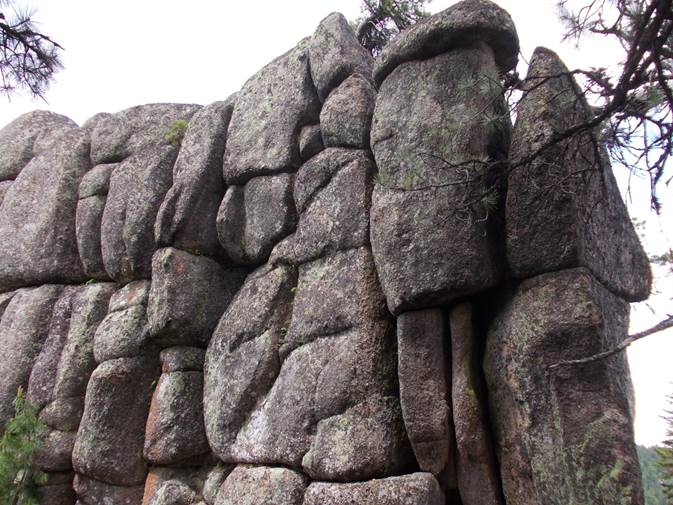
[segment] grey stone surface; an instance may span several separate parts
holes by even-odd
[[[79,255],[85,274],[91,278],[103,280],[109,280],[109,276],[105,270],[102,254],[101,235],[101,227],[106,201],[105,196],[96,195],[78,200],[76,215],[76,236]]]
[[[12,417],[14,413],[13,404],[18,388],[27,386],[33,363],[38,356],[47,337],[53,308],[62,290],[62,286],[46,285],[38,288],[21,289],[17,291],[5,310],[0,323],[0,378],[0,427],[4,432],[4,426],[7,420]]]
[[[289,322],[293,298],[291,290],[296,285],[296,274],[286,267],[271,268],[262,267],[251,274],[220,320],[209,345],[204,366],[204,411],[207,434],[211,447],[217,456],[225,462],[232,461],[232,445],[240,428],[257,402],[271,387],[280,367],[278,355],[279,342],[283,335],[282,330]]]
[[[94,336],[98,326],[105,316],[110,298],[116,287],[113,283],[96,283],[82,287],[72,302],[72,310],[67,339],[59,360],[53,394],[53,399],[80,398],[84,396],[90,376],[96,366],[94,355]]]
[[[107,195],[109,188],[109,183],[112,172],[119,166],[119,163],[110,163],[97,165],[87,172],[85,173],[80,182],[78,191],[79,198],[82,199],[93,196],[103,196]]]
[[[385,293],[389,310],[394,314],[438,305],[492,287],[502,278],[503,266],[498,249],[485,236],[485,222],[475,223],[472,217],[454,220],[455,201],[451,200],[451,189],[443,188],[415,191],[389,190],[377,184],[373,190],[370,220],[372,249],[382,287]]]
[[[178,481],[170,481],[164,482],[149,502],[149,505],[190,505],[195,502],[196,494],[190,487]]]
[[[126,357],[134,357],[140,355],[149,338],[149,332],[147,322],[146,307],[142,305],[135,305],[123,310],[109,312],[99,325],[94,337],[93,352],[96,363],[101,363],[108,360]]]
[[[229,475],[218,493],[215,505],[254,505],[263,503],[267,505],[302,505],[304,492],[308,484],[308,479],[299,472],[286,468],[258,467],[242,465],[236,467]]]
[[[366,247],[344,251],[303,265],[299,269],[299,276],[293,308],[292,318],[279,353],[283,358],[296,348],[317,338],[338,333],[351,328],[372,324],[376,326],[379,321],[385,321],[387,316],[384,299],[378,281],[371,253]]]
[[[204,483],[202,493],[204,500],[208,505],[214,505],[219,490],[228,476],[234,468],[232,465],[224,465],[220,463],[213,467],[208,473],[206,481]]]
[[[323,142],[326,147],[351,147],[363,149],[369,149],[370,131],[376,96],[376,90],[367,78],[358,73],[349,77],[330,93],[326,100],[320,113],[320,126]]]
[[[259,265],[267,260],[273,247],[283,238],[292,232],[296,226],[297,216],[292,196],[293,182],[293,174],[281,174],[273,176],[256,177],[249,180],[243,189],[236,186],[229,187],[218,212],[217,223],[218,235],[227,257],[236,264],[251,265]]]
[[[531,163],[512,170],[509,175],[506,214],[507,236],[507,256],[514,275],[520,278],[527,278],[541,273],[579,266],[588,267],[607,288],[628,301],[641,301],[649,296],[652,279],[648,259],[642,248],[622,199],[604,148],[596,146],[596,136],[590,132],[548,147]],[[515,163],[548,145],[556,135],[590,117],[586,101],[570,75],[541,82],[540,76],[559,75],[569,71],[554,52],[539,47],[531,60],[526,86],[531,92],[526,94],[519,107],[513,139],[511,158]]]
[[[318,191],[329,183],[333,176],[342,168],[352,163],[356,163],[363,166],[372,160],[365,150],[338,148],[330,148],[323,151],[304,164],[296,174],[293,194],[296,207],[299,213],[303,213],[306,208]]]
[[[414,460],[411,448],[405,430],[398,397],[373,397],[335,416],[318,421],[316,433],[309,450],[303,457],[302,465],[306,473],[314,480],[343,481],[360,481],[375,478],[401,474],[413,468]]]
[[[502,273],[504,260],[499,229],[501,225],[500,204],[503,194],[494,179],[499,169],[497,161],[506,156],[509,126],[504,110],[493,54],[487,47],[461,49],[427,60],[402,64],[387,78],[378,95],[372,128],[372,147],[379,170],[378,183],[374,191],[371,215],[372,246],[390,310],[394,313],[445,303],[458,297],[475,293],[496,285]]]
[[[65,432],[54,430],[50,430],[44,437],[40,446],[31,457],[31,463],[41,470],[47,472],[64,472],[72,469],[71,457],[76,435],[76,432]]]
[[[361,45],[357,40],[348,22],[342,14],[336,12],[329,15],[321,21],[312,38],[309,47],[309,54],[311,62],[311,74],[321,100],[325,100],[331,91],[352,74],[357,73],[366,76],[371,76],[373,62],[373,58]]]
[[[76,129],[77,125],[67,117],[47,111],[36,110],[20,116],[0,130],[0,181],[15,179],[26,165],[36,156],[48,149],[70,131]]]
[[[111,485],[82,475],[76,474],[74,481],[74,488],[77,494],[78,504],[85,505],[106,505],[109,503],[115,505],[140,505],[143,497],[144,486],[132,486],[128,487]]]
[[[299,143],[300,157],[302,161],[305,161],[316,155],[324,149],[319,124],[305,126],[301,129],[299,137]],[[0,203],[2,199],[0,195]]]
[[[542,275],[523,282],[501,306],[488,332],[484,362],[492,420],[504,494],[507,502],[521,504],[614,503],[643,504],[640,470],[633,440],[633,423],[630,401],[631,384],[626,357],[623,353],[581,366],[567,366],[550,371],[549,366],[564,360],[582,358],[612,348],[626,336],[628,325],[628,304],[610,293],[583,267]]]
[[[455,429],[457,460],[457,479],[461,500],[464,505],[504,505],[497,464],[488,416],[488,404],[481,363],[481,352],[479,339],[474,329],[472,303],[464,302],[451,308],[449,314],[451,339],[452,387],[453,424]]]
[[[64,431],[76,431],[79,426],[84,407],[84,397],[73,397],[69,398],[56,398],[47,405],[40,413],[39,418],[48,426],[54,429]]]
[[[206,437],[203,416],[203,372],[172,372],[162,374],[154,392],[147,421],[143,454],[146,461],[156,465],[178,465],[195,457],[209,453],[210,449]]]
[[[40,352],[32,367],[26,393],[26,399],[39,410],[43,409],[50,401],[56,380],[57,369],[63,348],[66,342],[69,329],[73,298],[77,297],[79,287],[66,286],[53,307],[48,333]]]
[[[438,476],[443,472],[454,449],[451,445],[450,424],[451,414],[450,395],[451,391],[448,376],[449,348],[444,328],[444,318],[440,308],[401,313],[397,318],[398,371],[401,407],[405,426],[420,469]]]
[[[308,40],[304,39],[297,46],[264,67],[245,83],[237,98],[229,128],[224,159],[224,178],[227,184],[242,184],[254,176],[288,171],[297,168],[300,163],[298,137],[302,125],[316,124],[320,106],[309,72]]]
[[[121,282],[127,282],[139,278],[149,278],[151,273],[151,259],[156,247],[154,236],[154,221],[165,194],[172,185],[172,170],[177,151],[174,146],[159,146],[145,150],[128,158],[113,171],[101,227],[102,256],[105,268],[110,277]]]
[[[5,196],[13,184],[13,180],[7,180],[5,181],[0,181],[0,207],[5,197]]]
[[[216,257],[221,254],[216,227],[217,212],[225,192],[225,186],[222,177],[222,163],[228,128],[236,97],[234,94],[225,101],[213,103],[203,108],[193,116],[186,130],[173,171],[173,185],[167,193],[158,213],[154,231],[157,243],[161,246],[174,246],[193,253]]]
[[[91,159],[94,165],[105,163],[119,162],[132,155],[149,148],[167,144],[166,135],[176,120],[189,120],[202,106],[189,104],[150,104],[137,106],[112,114],[100,114],[89,125],[91,140]]]
[[[0,320],[1,318],[4,313],[12,298],[14,297],[15,293],[14,291],[9,291],[11,292],[0,293]]]
[[[379,85],[396,67],[405,62],[429,58],[433,56],[471,45],[486,44],[493,49],[498,67],[504,72],[516,67],[519,50],[519,42],[515,27],[510,15],[496,4],[488,0],[463,0],[443,11],[418,22],[387,44],[375,62],[373,75]]]
[[[158,360],[147,357],[123,358],[107,361],[98,366],[91,376],[87,389],[84,412],[73,451],[73,466],[78,473],[100,481],[119,486],[139,486],[144,483],[147,470],[146,464],[142,456],[145,426],[152,393],[152,382],[157,378],[159,370]]]
[[[88,161],[89,143],[88,138],[82,130],[75,129],[68,132],[48,149],[42,152],[28,163],[7,192],[0,208],[0,289],[49,283],[75,283],[85,280],[77,249],[75,233],[75,216],[79,180],[89,167]]]
[[[150,467],[145,484],[144,494],[142,504],[146,505],[150,503],[158,493],[164,484],[168,482],[175,484],[178,483],[183,485],[188,488],[194,490],[198,495],[204,486],[209,472],[212,467],[211,463],[204,463],[204,465],[199,467],[159,467],[161,466]]]
[[[148,321],[151,338],[165,347],[176,345],[189,345],[206,347],[213,330],[222,314],[231,301],[244,279],[245,271],[235,268],[225,268],[210,258],[195,255],[173,248],[162,248],[155,253],[152,260],[152,279],[148,303]]]
[[[201,348],[182,346],[177,346],[165,349],[160,352],[160,360],[162,368],[162,372],[166,373],[182,371],[203,371],[203,367],[205,356],[205,350]]]
[[[148,298],[151,284],[150,281],[144,280],[138,280],[127,284],[113,294],[109,303],[109,312],[125,310],[131,307],[139,305],[146,305]]]
[[[373,186],[374,163],[364,156],[356,157],[348,164],[340,168],[325,185],[315,193],[299,218],[296,232],[279,243],[272,252],[269,262],[284,262],[297,265],[337,251],[369,245],[369,211]],[[308,176],[302,176],[302,184],[307,183]],[[299,170],[301,174],[306,166],[315,167],[307,164]]]
[[[36,487],[36,497],[38,505],[71,505],[75,504],[76,496],[71,484],[69,483],[59,484]]]
[[[446,502],[444,496],[435,478],[429,473],[414,473],[408,475],[364,482],[352,483],[339,483],[317,482],[311,483],[306,492],[303,505],[349,505],[355,503],[377,505],[442,505]]]

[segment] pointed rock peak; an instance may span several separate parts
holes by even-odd
[[[348,22],[342,14],[336,12],[329,15],[322,20],[310,42],[309,53],[311,65],[311,74],[320,99],[324,101],[331,91],[352,74],[359,73],[369,78],[372,72],[373,58],[359,43]]]
[[[519,48],[519,41],[514,23],[509,13],[490,0],[463,0],[442,11],[419,22],[400,34],[384,48],[374,65],[374,79],[378,85],[399,65],[407,61],[426,59],[449,51],[455,48],[481,42],[488,44],[494,52],[497,65],[501,71],[506,72],[516,67]]]

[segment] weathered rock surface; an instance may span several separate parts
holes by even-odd
[[[496,4],[488,0],[463,0],[443,11],[418,22],[387,44],[375,63],[373,73],[377,84],[381,84],[394,69],[404,62],[424,59],[470,45],[487,44],[493,49],[499,69],[504,72],[516,67],[519,50],[519,42],[515,27],[510,15]]]
[[[14,291],[9,291],[11,292],[0,293],[0,319],[1,319],[9,303],[13,297],[14,297],[15,293]]]
[[[101,227],[102,256],[105,268],[110,277],[120,282],[127,282],[139,278],[149,278],[151,273],[151,258],[156,248],[154,236],[154,221],[165,194],[172,185],[172,168],[177,152],[174,146],[161,146],[148,149],[127,159],[113,171]]]
[[[499,414],[492,417],[504,493],[506,502],[520,504],[643,503],[640,470],[634,444],[630,400],[630,380],[626,358],[623,354],[580,366],[564,366],[550,371],[550,366],[564,360],[582,358],[612,348],[626,336],[628,321],[628,304],[611,294],[586,269],[580,268],[542,275],[523,282],[516,290],[490,326],[484,363],[491,411]]]
[[[103,482],[119,486],[140,486],[144,483],[147,469],[142,456],[145,426],[152,394],[152,383],[158,375],[159,368],[156,360],[145,357],[123,358],[104,362],[94,371],[88,384],[84,412],[73,451],[73,466],[78,473]]]
[[[330,93],[326,100],[320,113],[320,126],[323,142],[326,147],[350,147],[364,149],[369,148],[369,135],[376,97],[376,90],[368,79],[358,73],[349,77]]]
[[[321,152],[324,148],[320,130],[320,125],[317,124],[313,125],[308,125],[303,127],[300,132],[299,139],[300,158],[303,162],[307,160]],[[2,190],[2,183],[0,183],[0,193]],[[0,204],[3,198],[0,195]]]
[[[156,493],[154,495],[149,503],[151,505],[190,505],[195,502],[196,494],[190,487],[178,481],[170,481],[170,480],[163,483]]]
[[[82,130],[74,129],[65,134],[48,149],[43,151],[26,165],[7,192],[0,208],[0,289],[39,285],[45,283],[73,283],[85,280],[84,274],[77,250],[75,230],[75,215],[79,180],[89,167],[88,157],[89,143],[87,136]]]
[[[140,505],[143,496],[144,486],[117,486],[109,484],[77,474],[74,481],[74,488],[77,494],[78,504],[85,505],[106,505],[110,503],[114,505]]]
[[[279,342],[290,318],[293,297],[291,291],[296,284],[296,275],[287,267],[270,268],[262,267],[249,275],[241,289],[227,309],[220,320],[209,345],[204,366],[204,410],[206,429],[210,446],[222,461],[233,461],[232,446],[240,429],[258,400],[264,396],[271,387],[280,367],[278,352]]]
[[[444,496],[435,478],[430,473],[415,473],[408,475],[358,483],[335,483],[315,482],[309,485],[305,494],[304,505],[349,505],[353,503],[379,505],[443,505],[445,501]]]
[[[203,371],[203,367],[205,356],[205,350],[201,348],[181,346],[177,346],[162,350],[160,354],[160,360],[163,373],[195,371]]]
[[[50,148],[69,132],[77,128],[76,124],[67,117],[47,111],[35,110],[19,117],[0,130],[0,181],[13,180],[19,175],[21,171],[32,159]]]
[[[301,187],[301,201],[305,206],[300,216],[296,232],[282,241],[274,248],[269,261],[273,263],[278,261],[298,265],[336,251],[350,249],[368,245],[369,241],[369,211],[373,186],[374,164],[363,154],[359,156],[355,151],[351,157],[352,161],[338,168],[336,160],[326,159],[326,156],[316,156],[316,162],[306,163],[299,171],[294,188]],[[346,158],[350,155],[338,150],[334,155],[339,158]],[[305,204],[306,194],[312,187],[317,188]],[[324,161],[324,165],[318,165],[318,158]],[[333,170],[337,170],[335,174],[328,174]],[[326,177],[332,175],[331,180]],[[329,149],[325,153],[333,151]]]
[[[357,40],[348,22],[341,13],[333,13],[322,20],[310,41],[309,50],[312,78],[321,100],[325,100],[331,91],[352,74],[358,73],[364,76],[370,76],[372,71],[373,59]]]
[[[51,401],[53,389],[55,385],[58,365],[62,351],[66,343],[69,329],[73,301],[77,296],[79,288],[66,286],[53,307],[48,333],[41,350],[32,367],[26,394],[26,399],[40,411]]]
[[[488,408],[484,383],[481,367],[480,345],[473,326],[473,310],[470,302],[464,302],[451,308],[449,313],[451,337],[452,389],[453,422],[455,429],[457,457],[457,479],[461,500],[464,505],[504,505],[488,417]]]
[[[218,493],[223,483],[235,467],[228,465],[224,465],[220,463],[211,469],[208,473],[206,481],[204,483],[202,493],[204,500],[208,505],[214,505]]]
[[[78,429],[84,408],[84,397],[59,398],[56,398],[47,405],[40,413],[39,418],[48,426],[54,429],[64,431],[75,431]]]
[[[0,206],[1,206],[4,200],[6,194],[9,190],[13,183],[12,179],[5,181],[0,181]]]
[[[95,361],[99,363],[113,359],[140,356],[149,338],[146,310],[149,288],[149,281],[133,281],[115,292],[110,299],[108,313],[98,326],[94,338],[93,349]]]
[[[241,184],[256,176],[289,171],[298,168],[300,163],[298,140],[299,132],[302,126],[317,123],[319,102],[310,76],[308,42],[305,38],[294,48],[267,65],[246,82],[239,94],[235,104],[229,128],[224,158],[224,178],[227,184]]]
[[[242,465],[235,468],[229,475],[218,493],[215,505],[254,505],[263,503],[269,505],[302,505],[304,492],[308,484],[308,479],[300,473],[286,468],[260,467]]]
[[[203,372],[173,372],[162,374],[153,395],[146,427],[143,456],[150,464],[161,465],[173,465],[183,463],[195,457],[209,453],[210,449],[206,437],[203,416]]]
[[[447,367],[449,357],[448,340],[444,330],[444,319],[440,309],[427,309],[400,314],[397,319],[398,371],[401,407],[405,427],[420,469],[439,476],[445,468],[454,449],[451,445],[450,424],[451,410],[449,377]]]
[[[166,483],[172,484],[169,488],[179,484],[183,491],[187,488],[192,490],[198,495],[202,490],[208,474],[211,467],[209,463],[205,463],[205,466],[197,467],[150,467],[148,475],[145,484],[144,494],[142,498],[142,505],[149,505]]]
[[[486,47],[459,49],[425,61],[406,63],[395,69],[382,86],[377,98],[372,127],[372,147],[379,170],[378,183],[374,191],[371,215],[372,246],[390,310],[395,313],[439,304],[492,287],[498,282],[503,270],[503,253],[497,229],[500,195],[493,179],[498,170],[497,161],[506,155],[508,136],[508,120],[505,116],[493,53]]]
[[[162,248],[154,254],[152,262],[152,280],[149,294],[148,311],[149,330],[153,340],[160,342],[163,346],[186,345],[206,347],[217,322],[242,283],[245,275],[244,270],[224,268],[213,260],[202,256],[197,256],[172,248]]]
[[[76,496],[71,483],[67,483],[63,484],[40,486],[35,489],[37,502],[41,505],[73,505],[76,501]]]
[[[96,366],[94,355],[94,337],[98,326],[105,316],[110,298],[116,287],[113,283],[95,283],[82,288],[72,302],[72,311],[67,339],[59,361],[53,393],[53,399],[84,398],[89,379]]]
[[[648,259],[642,248],[622,199],[604,149],[596,146],[595,136],[590,132],[556,144],[547,149],[531,163],[511,171],[508,179],[507,212],[507,256],[513,273],[520,278],[527,278],[541,273],[580,266],[587,267],[607,288],[628,301],[641,301],[649,296],[652,279]],[[511,160],[519,160],[544,147],[558,134],[590,117],[586,102],[571,75],[542,81],[538,76],[561,75],[569,71],[554,52],[539,47],[530,62],[527,86],[533,90],[526,95],[519,108],[512,146]]]
[[[38,288],[21,289],[17,291],[7,306],[0,322],[0,378],[0,428],[4,429],[5,422],[14,415],[13,401],[19,387],[27,386],[33,362],[38,356],[48,333],[53,308],[62,290],[62,286],[46,285]]]
[[[225,192],[225,188],[221,170],[228,128],[237,95],[232,95],[228,100],[207,105],[194,115],[188,125],[173,171],[173,184],[167,193],[158,213],[154,231],[157,244],[161,246],[174,246],[192,253],[215,257],[221,256],[221,251],[217,236],[216,223],[217,212]]]
[[[106,196],[109,190],[109,183],[112,172],[119,166],[119,163],[111,163],[105,164],[97,165],[83,175],[78,190],[79,198],[82,199],[94,196]]]
[[[217,229],[220,242],[228,258],[236,264],[249,265],[258,265],[266,261],[274,245],[294,230],[297,218],[292,194],[293,178],[292,174],[281,174],[274,176],[256,177],[248,181],[244,187],[236,186],[229,187],[220,207],[217,219]]]
[[[316,433],[309,450],[303,457],[302,465],[307,474],[315,480],[344,481],[358,481],[403,473],[413,467],[413,457],[404,427],[398,398],[390,397],[380,398],[374,397],[349,409],[344,413],[318,421]]]
[[[59,472],[68,471],[72,469],[71,457],[76,435],[74,432],[65,432],[54,430],[50,430],[43,439],[42,444],[31,457],[31,463],[41,470],[47,472]]]
[[[109,280],[109,276],[105,270],[102,254],[101,237],[101,227],[106,201],[105,196],[96,195],[80,199],[77,205],[76,218],[76,231],[77,245],[81,262],[85,273],[90,278],[102,280]]]
[[[202,107],[198,105],[186,104],[148,104],[130,108],[113,114],[100,114],[90,124],[91,136],[91,161],[96,164],[119,162],[146,149],[168,144],[166,137],[172,126],[177,120],[188,120]]]

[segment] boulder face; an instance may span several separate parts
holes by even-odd
[[[404,31],[375,60],[360,45],[343,15],[334,12],[323,19],[314,34],[258,71],[237,94],[209,105],[151,104],[93,117],[80,128],[63,116],[42,112],[26,114],[0,131],[0,428],[12,417],[13,400],[21,387],[47,428],[32,463],[47,473],[35,492],[39,505],[449,505],[644,505],[633,437],[633,404],[628,365],[622,353],[584,365],[561,363],[610,349],[626,336],[629,301],[646,298],[651,275],[602,150],[583,151],[593,134],[550,148],[526,166],[515,162],[585,115],[587,107],[571,78],[558,76],[535,87],[537,76],[566,70],[553,52],[538,48],[532,60],[513,135],[500,82],[516,62],[518,39],[509,15],[489,0],[463,0]]]

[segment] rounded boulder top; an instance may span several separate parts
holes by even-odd
[[[441,12],[424,19],[401,33],[386,46],[375,62],[373,76],[378,86],[399,65],[407,61],[426,59],[472,43],[485,42],[493,49],[497,65],[503,73],[516,67],[519,48],[519,42],[515,25],[509,13],[490,0],[464,0],[455,4]]]

